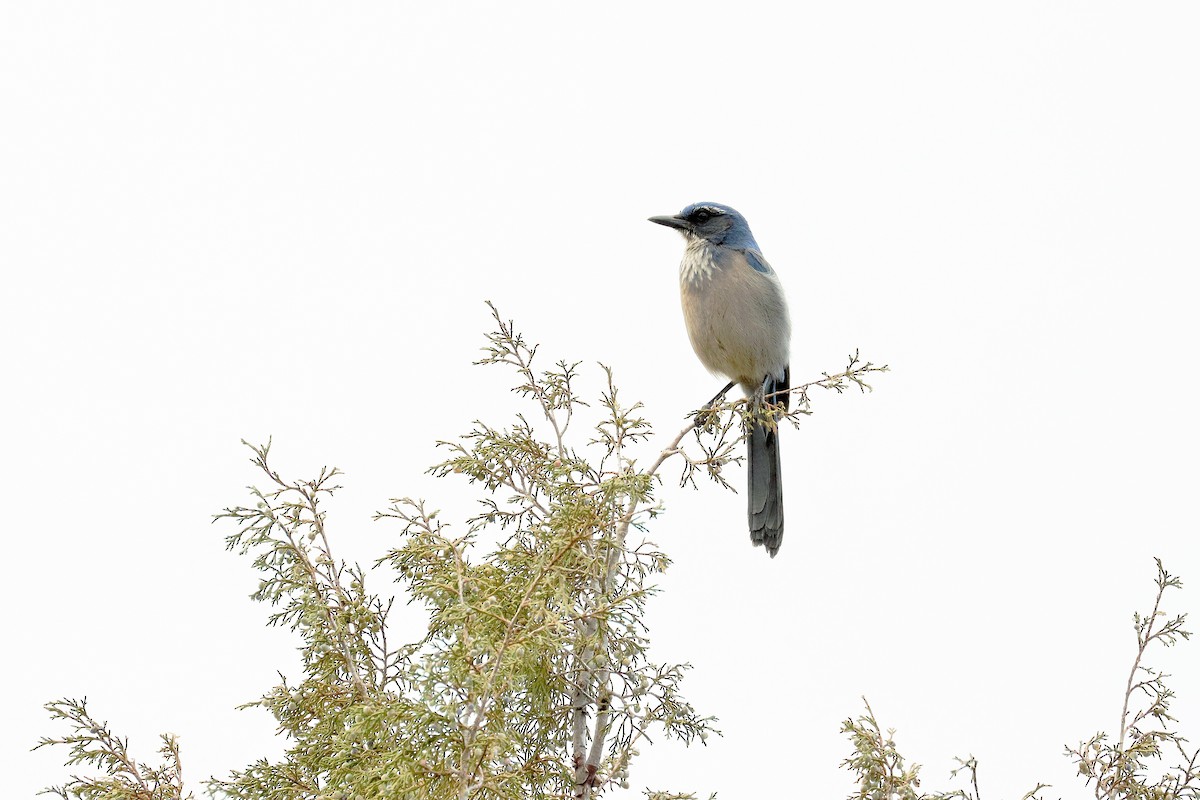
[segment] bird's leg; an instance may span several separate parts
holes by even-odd
[[[755,391],[749,399],[749,409],[751,418],[761,424],[761,418],[764,414],[764,409],[771,401],[767,399],[766,390],[766,384],[764,381]]]
[[[704,407],[706,409],[711,409],[716,407],[720,401],[723,401],[729,390],[733,388],[736,384],[732,381],[731,381],[725,385],[723,389],[708,402]]]
[[[773,430],[776,426],[776,416],[780,410],[786,410],[783,400],[777,399],[774,392],[768,394],[768,388],[771,384],[769,376],[755,391],[748,399],[748,408],[749,416],[747,420],[747,425],[754,424],[760,425],[769,430]]]
[[[705,412],[709,412],[713,410],[723,401],[729,390],[736,386],[735,382],[731,381],[725,385],[723,389],[702,407],[694,416],[694,427],[702,427],[702,417]]]

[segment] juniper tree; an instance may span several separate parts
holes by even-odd
[[[657,491],[672,463],[681,484],[694,486],[701,475],[727,487],[723,469],[740,458],[739,442],[750,417],[774,426],[809,414],[813,390],[869,389],[866,378],[887,368],[851,356],[846,368],[795,387],[791,411],[751,409],[741,400],[699,409],[661,450],[648,443],[652,430],[639,405],[621,400],[611,369],[600,367],[603,388],[590,405],[578,390],[580,364],[561,361],[541,370],[533,347],[493,308],[495,328],[479,363],[511,370],[527,410],[505,427],[479,421],[459,440],[441,442],[447,457],[430,471],[439,478],[464,477],[483,491],[478,512],[457,527],[419,500],[399,498],[377,517],[400,523],[399,542],[369,569],[336,558],[323,502],[338,489],[336,468],[299,482],[280,475],[270,463],[270,444],[249,447],[263,484],[252,489],[252,504],[228,508],[218,519],[234,525],[227,547],[250,557],[262,577],[253,598],[275,607],[268,621],[293,629],[302,638],[302,675],[286,679],[248,706],[269,710],[289,745],[281,760],[262,760],[207,785],[213,795],[250,800],[285,798],[592,798],[629,783],[631,765],[651,732],[693,743],[715,732],[714,720],[693,708],[680,691],[687,664],[662,663],[652,658],[643,613],[670,558],[645,536],[659,509]],[[73,729],[69,735],[41,741],[70,747],[70,764],[90,764],[104,775],[78,778],[51,790],[65,798],[152,800],[185,796],[174,738],[165,739],[166,766],[150,768],[127,757],[126,744],[92,719],[83,701],[63,700],[48,706]],[[406,637],[387,624],[394,598],[367,585],[386,574],[401,584],[399,597],[426,607],[429,623],[422,635]],[[652,798],[682,798],[690,796],[654,791]]]

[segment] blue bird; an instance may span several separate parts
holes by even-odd
[[[752,409],[759,411],[764,400],[788,407],[790,383],[789,357],[790,321],[782,285],[760,250],[744,217],[731,207],[714,203],[695,203],[676,215],[649,217],[649,221],[679,230],[687,243],[680,269],[682,306],[688,334],[695,353],[708,370],[731,380],[725,391],[737,383],[752,400]],[[783,535],[784,522],[778,430],[773,422],[751,422],[748,438],[748,521],[752,544],[764,546],[772,558],[778,553]]]

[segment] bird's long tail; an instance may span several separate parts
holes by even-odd
[[[784,529],[784,514],[779,445],[779,430],[772,420],[753,422],[748,439],[748,518],[751,541],[755,546],[764,545],[770,556],[774,557],[780,548]],[[764,394],[769,402],[788,406],[789,373],[785,370],[782,380],[769,376],[764,383]],[[772,397],[772,393],[782,393]]]

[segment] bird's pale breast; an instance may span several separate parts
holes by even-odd
[[[749,392],[758,386],[767,374],[779,375],[787,365],[790,336],[790,322],[781,285],[775,275],[758,271],[749,264],[744,253],[738,250],[711,247],[700,250],[689,250],[681,267],[681,291],[684,316],[691,343],[699,359],[709,370],[737,381]]]

